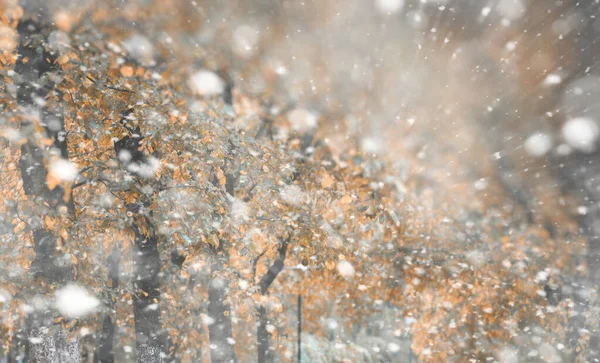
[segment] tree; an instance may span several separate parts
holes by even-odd
[[[31,230],[36,257],[32,263],[30,272],[46,280],[49,285],[58,287],[74,280],[70,254],[63,252],[61,246],[68,244],[68,239],[52,226],[57,224],[68,224],[74,217],[74,207],[71,188],[69,183],[73,181],[72,166],[68,160],[67,138],[60,101],[61,95],[55,88],[55,78],[59,68],[57,63],[58,53],[48,48],[47,39],[49,29],[44,20],[34,17],[21,20],[17,28],[19,37],[18,56],[14,69],[21,79],[17,92],[18,116],[21,120],[20,129],[22,133],[28,134],[21,146],[19,165],[22,181],[23,193],[30,198],[37,213],[42,212],[37,218],[33,215],[27,224]],[[44,362],[58,360],[66,362],[79,362],[79,348],[76,340],[67,342],[64,330],[59,329],[53,337],[51,316],[45,307],[28,315],[28,339],[27,354],[30,362]],[[56,185],[63,182],[67,185]]]

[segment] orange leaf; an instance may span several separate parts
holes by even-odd
[[[52,173],[48,173],[46,182],[49,190],[53,190],[59,183],[59,180],[52,175]]]
[[[334,184],[334,180],[329,174],[325,174],[322,178],[321,183],[322,188],[327,188],[333,185]]]
[[[353,199],[351,195],[347,195],[343,197],[342,197],[340,201],[342,205],[343,204],[350,204],[353,200]]]

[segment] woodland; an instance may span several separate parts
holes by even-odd
[[[529,115],[553,113],[548,128],[555,134],[568,111],[557,110],[556,97],[563,89],[536,88],[550,71],[529,64],[530,53],[516,55],[514,77],[497,81],[479,67],[498,75],[505,61],[498,44],[524,29],[516,21],[502,33],[470,28],[459,33],[452,17],[438,23],[440,36],[422,36],[422,61],[436,77],[427,78],[414,59],[400,98],[389,86],[390,65],[371,57],[366,63],[372,78],[364,83],[361,68],[343,51],[326,56],[327,46],[343,35],[334,33],[336,13],[354,10],[354,16],[361,19],[360,2],[299,2],[241,1],[237,4],[182,0],[160,1],[32,1],[0,0],[0,362],[420,362],[588,362],[600,354],[597,284],[600,278],[596,237],[597,194],[586,181],[595,180],[581,167],[596,159],[591,151],[534,158],[509,145],[524,125],[512,106]],[[435,63],[457,55],[443,46],[445,34],[466,48],[471,32],[486,40],[485,61],[464,50],[456,63]],[[560,67],[580,76],[588,61],[575,34],[564,49]],[[391,56],[397,43],[382,38],[374,45],[348,34],[357,49],[366,45]],[[370,137],[375,118],[394,120],[376,137]],[[426,103],[417,98],[414,84],[429,86]],[[507,89],[520,87],[514,96],[505,90],[502,100],[486,90]],[[560,17],[570,5],[549,6],[551,16]],[[520,43],[539,41],[525,31]],[[551,59],[556,47],[540,47]],[[402,109],[393,118],[381,109]],[[457,87],[432,87],[439,80]],[[518,94],[532,94],[532,103]],[[543,35],[546,25],[535,22]],[[460,86],[468,73],[469,86]]]

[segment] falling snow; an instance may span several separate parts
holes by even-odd
[[[57,179],[61,181],[68,182],[73,182],[77,178],[78,174],[78,169],[75,164],[63,159],[57,159],[52,162],[50,166],[50,173]]]
[[[567,121],[562,128],[562,133],[566,142],[572,147],[586,153],[593,152],[596,148],[596,144],[598,137],[600,134],[600,130],[595,120],[588,118],[574,118]]]
[[[204,96],[210,96],[222,93],[225,88],[225,84],[223,80],[215,73],[211,71],[203,69],[195,72],[191,75],[188,81],[189,86],[193,92],[199,95]]]
[[[94,312],[99,307],[100,302],[84,288],[76,285],[68,285],[55,292],[55,304],[57,309],[63,316],[71,318],[82,318]]]
[[[571,0],[342,0],[300,1],[85,0],[13,1],[0,5],[0,193],[0,342],[0,361],[81,362],[84,350],[89,361],[338,362],[568,362],[600,360],[599,317],[600,266],[596,241],[600,231],[600,61],[600,2]]]

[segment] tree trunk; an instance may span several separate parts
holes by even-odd
[[[227,300],[227,296],[229,292],[229,281],[223,275],[225,266],[229,264],[229,255],[225,249],[219,248],[213,255],[213,262],[211,266],[211,279],[209,283],[208,290],[209,299],[208,314],[210,318],[214,319],[213,323],[209,325],[209,332],[211,359],[211,363],[224,363],[237,362],[234,349],[235,340],[233,339],[230,306]]]
[[[136,336],[136,343],[137,361],[141,363],[154,363],[161,362],[164,348],[164,334],[162,328],[160,305],[160,290],[159,275],[161,267],[158,248],[158,239],[154,231],[151,221],[147,217],[140,214],[138,219],[140,223],[134,225],[135,241],[134,266],[134,288],[136,292],[134,299],[134,316]]]
[[[56,60],[59,54],[47,50],[45,40],[51,29],[36,17],[29,18],[27,13],[18,26],[17,31],[19,36],[18,57],[14,70],[22,79],[18,84],[17,99],[22,115],[20,131],[28,137],[27,142],[21,146],[21,158],[19,162],[24,193],[33,199],[40,198],[50,207],[50,214],[58,215],[58,208],[66,207],[68,215],[74,216],[74,206],[71,192],[59,186],[50,190],[46,182],[48,173],[45,161],[46,150],[35,142],[35,118],[39,116],[39,123],[44,126],[46,137],[52,140],[51,148],[59,149],[61,158],[68,159],[66,135],[62,110],[60,106],[53,109],[38,105],[37,99],[45,100],[56,92],[51,75],[59,70]],[[68,342],[66,333],[62,327],[52,330],[52,313],[47,308],[31,312],[27,318],[27,342],[26,353],[29,362],[80,362],[78,341]],[[74,279],[70,255],[61,254],[58,250],[58,238],[39,221],[30,224],[32,231],[36,256],[29,271],[35,276],[42,278],[52,285],[62,285]]]
[[[133,217],[132,227],[134,234],[134,276],[133,283],[135,292],[134,301],[134,317],[136,336],[136,349],[137,361],[141,363],[153,363],[162,362],[162,358],[167,356],[166,339],[162,324],[160,305],[160,275],[161,265],[158,247],[158,236],[148,208],[152,202],[142,193],[136,202],[127,205],[127,210]],[[114,149],[117,157],[129,174],[142,180],[149,176],[139,173],[139,166],[147,163],[147,158],[140,149],[142,137],[139,127],[135,129],[126,126],[125,118],[134,110],[130,109],[121,113],[121,122],[130,133],[114,143]],[[127,151],[131,157],[126,161],[121,159],[120,155],[122,151]]]
[[[264,362],[269,363],[274,362],[274,358],[273,349],[271,343],[271,336],[267,329],[269,323],[267,310],[265,306],[261,304],[258,309],[257,341],[258,351],[258,362]],[[279,256],[269,268],[266,274],[261,279],[259,285],[259,290],[262,295],[266,295],[270,286],[278,275],[283,269],[286,257],[289,239],[280,239],[281,245],[279,249]]]
[[[266,307],[262,304],[258,309],[258,321],[257,332],[258,354],[258,362],[270,363],[274,362],[274,357],[271,340],[271,336],[267,329],[269,322]]]
[[[112,310],[106,313],[103,322],[102,329],[100,336],[97,340],[96,352],[94,356],[94,363],[114,363],[114,353],[113,349],[114,333],[115,328],[112,316],[114,313],[114,302],[111,297],[106,303],[107,307]],[[119,265],[121,253],[119,247],[115,245],[108,260],[108,279],[112,290],[116,290],[119,285]]]

